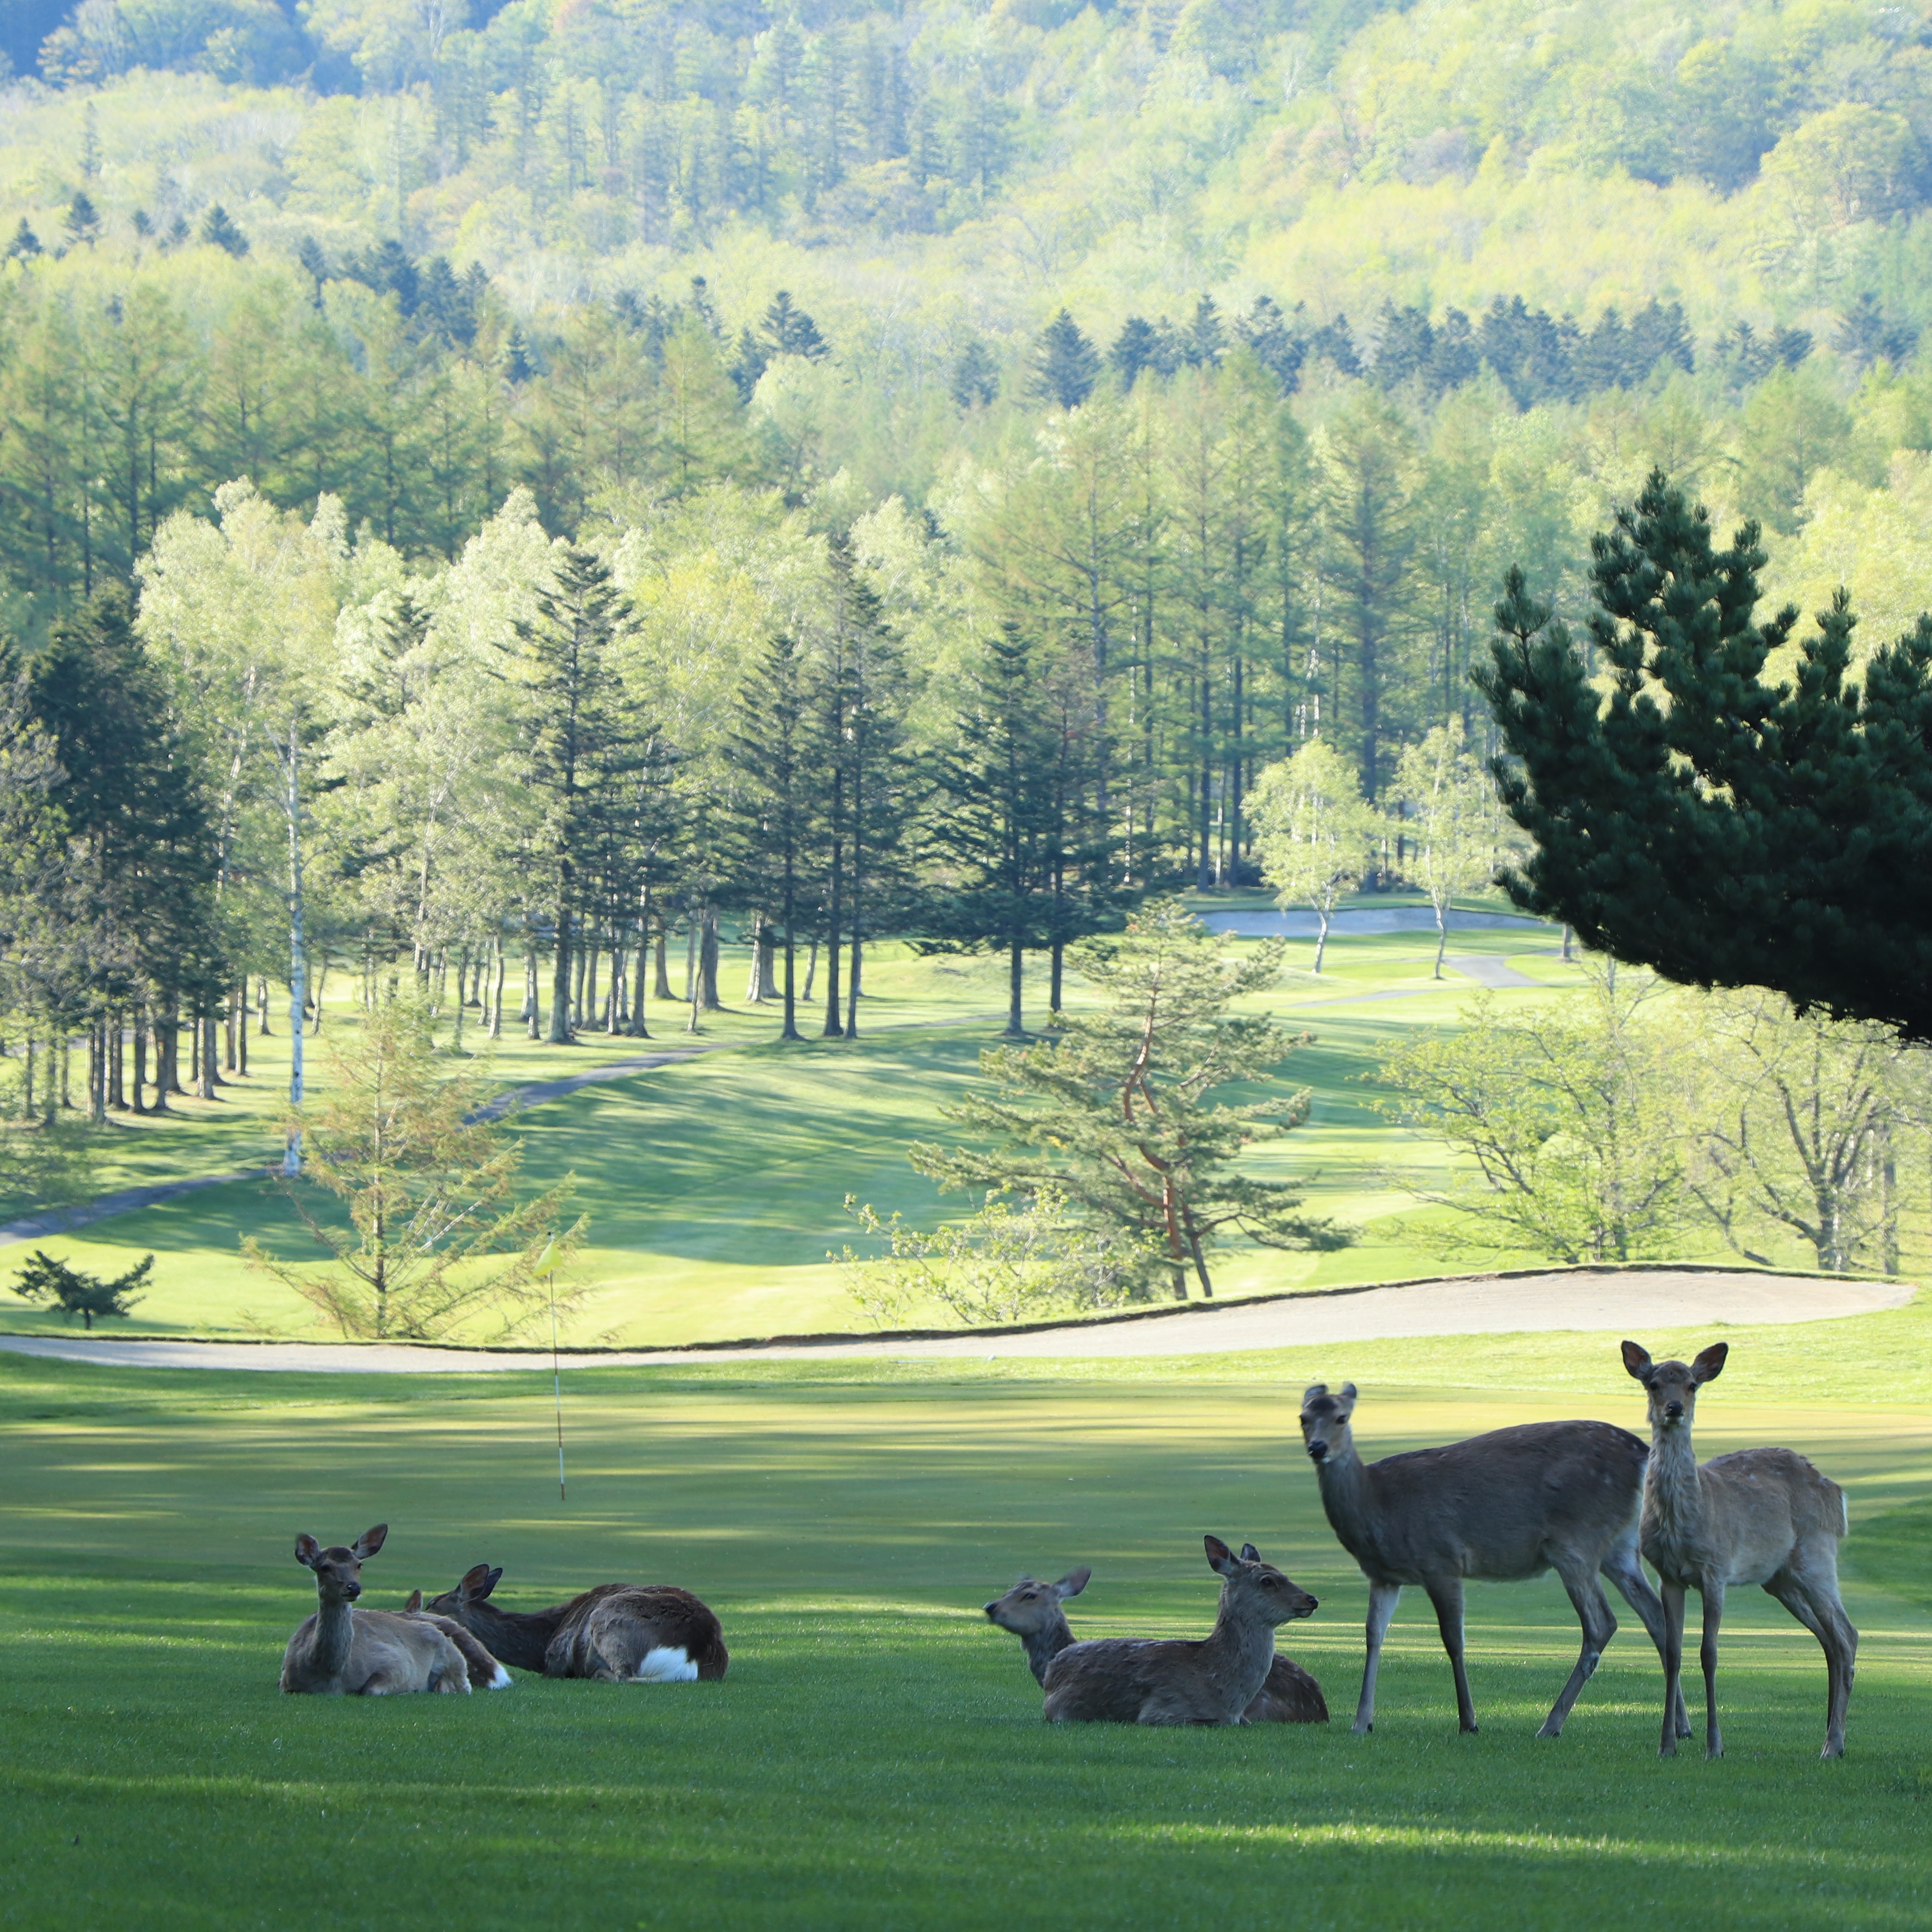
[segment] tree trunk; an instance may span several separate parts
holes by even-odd
[[[219,1020],[212,1013],[204,1016],[198,1024],[201,1043],[200,1097],[211,1102],[217,1099],[218,1036]]]
[[[1062,1006],[1065,947],[1064,940],[1056,937],[1052,943],[1050,953],[1049,1012],[1055,1018],[1060,1014]]]
[[[699,963],[701,995],[705,1011],[722,1011],[718,985],[719,958],[718,918],[716,909],[708,908],[704,914],[700,948]]]
[[[673,1000],[674,995],[668,976],[668,931],[661,926],[657,935],[654,948],[655,974],[654,998],[668,1004]]]
[[[108,1075],[107,1105],[113,1112],[129,1112],[124,1088],[124,1061],[123,1035],[126,1030],[122,1015],[118,1009],[109,1016],[106,1038]]]
[[[291,1047],[290,1106],[298,1115],[304,1103],[304,1010],[306,1001],[306,971],[303,861],[300,840],[298,739],[296,724],[291,720],[287,766],[287,819],[289,836],[289,884],[290,974],[290,1029]],[[302,1142],[300,1128],[295,1128],[287,1136],[282,1172],[286,1178],[301,1173]]]
[[[560,906],[557,916],[548,1040],[551,1044],[569,1044],[571,1036],[571,1013],[572,935],[571,913],[566,906]]]
[[[258,1034],[262,1036],[268,1036],[272,1030],[269,1022],[270,998],[268,976],[263,974],[258,976]]]
[[[318,1036],[322,1029],[324,1014],[323,1000],[329,965],[328,953],[324,950],[319,963],[312,1002],[313,1018],[311,1033]]]
[[[1446,905],[1439,900],[1436,902],[1435,909],[1438,934],[1438,946],[1435,961],[1433,977],[1438,980],[1444,976],[1443,970],[1447,940]]]
[[[493,1040],[500,1039],[502,1034],[502,1008],[506,973],[506,952],[500,933],[493,936],[488,1026],[488,1036]]]
[[[633,962],[633,982],[627,1029],[632,1037],[649,1038],[646,1016],[646,983],[648,962],[651,955],[650,905],[646,894]]]
[[[142,1091],[146,1082],[148,1027],[148,1011],[145,1004],[136,1010],[134,1018],[131,1071],[131,1108],[137,1116],[146,1113]]]
[[[1313,967],[1313,973],[1318,976],[1322,971],[1329,928],[1330,914],[1325,908],[1318,904],[1314,908],[1317,910],[1319,923],[1317,945]]]
[[[804,1002],[808,1004],[813,998],[819,959],[820,942],[815,937],[808,944],[807,971],[802,997]]]
[[[827,980],[826,999],[823,1036],[830,1038],[843,1037],[840,977],[840,953],[842,940],[843,902],[843,856],[841,845],[836,841],[832,850],[827,911],[826,960]]]
[[[1020,940],[1016,937],[1009,944],[1009,1012],[1006,1033],[1009,1037],[1024,1037],[1022,996],[1023,949]]]
[[[248,1037],[248,1006],[247,984],[244,978],[238,984],[235,995],[235,1034],[236,1046],[236,1070],[239,1076],[246,1078],[249,1072]]]
[[[761,910],[754,910],[750,938],[750,960],[748,974],[746,999],[748,1004],[762,1004],[766,994],[763,982],[765,946],[766,921]]]

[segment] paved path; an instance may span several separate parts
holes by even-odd
[[[1244,938],[1268,937],[1316,938],[1321,931],[1318,917],[1313,910],[1204,912],[1201,922],[1210,929]],[[1436,932],[1432,908],[1424,905],[1370,908],[1344,908],[1331,915],[1330,935],[1331,938],[1404,932]],[[1451,910],[1446,921],[1448,929],[1556,932],[1558,928],[1528,916],[1513,914]]]
[[[1069,1324],[1021,1334],[970,1334],[921,1340],[882,1337],[730,1348],[562,1355],[563,1366],[589,1367],[779,1360],[1156,1357],[1331,1345],[1405,1336],[1532,1331],[1636,1331],[1706,1324],[1786,1323],[1826,1320],[1903,1306],[1916,1292],[1911,1286],[1886,1282],[1662,1268],[1474,1277],[1320,1293],[1216,1307],[1206,1304],[1144,1318]],[[460,1372],[548,1368],[547,1354],[394,1346],[142,1341],[62,1336],[0,1336],[0,1349],[119,1366],[368,1372]]]

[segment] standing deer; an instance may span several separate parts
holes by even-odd
[[[1118,1722],[1154,1725],[1224,1725],[1239,1724],[1268,1677],[1274,1655],[1273,1630],[1278,1624],[1312,1613],[1318,1604],[1280,1571],[1263,1562],[1250,1544],[1239,1557],[1211,1534],[1203,1538],[1209,1565],[1223,1578],[1218,1616],[1210,1635],[1203,1640],[1100,1640],[1072,1644],[1055,1654],[1046,1668],[1044,1717],[1052,1722]]]
[[[1075,1642],[1061,1604],[1083,1591],[1092,1573],[1083,1565],[1054,1583],[1042,1583],[1025,1575],[1004,1596],[983,1606],[990,1622],[1019,1637],[1034,1676],[1042,1685],[1052,1659]],[[1292,1659],[1276,1654],[1261,1688],[1242,1714],[1242,1723],[1327,1723],[1329,1714],[1318,1682]],[[1241,1552],[1244,1560],[1255,1558],[1254,1546],[1249,1544]]]
[[[729,1663],[718,1618],[698,1598],[677,1587],[604,1584],[542,1611],[526,1613],[506,1611],[488,1600],[503,1571],[480,1564],[466,1572],[454,1588],[430,1601],[429,1611],[461,1624],[503,1663],[555,1678],[584,1678],[610,1682],[674,1682],[722,1678]]]
[[[1727,1586],[1756,1583],[1783,1604],[1821,1643],[1828,1666],[1828,1718],[1823,1757],[1841,1756],[1858,1637],[1841,1603],[1837,1575],[1838,1545],[1850,1530],[1845,1492],[1797,1453],[1778,1446],[1743,1450],[1698,1465],[1691,1441],[1697,1389],[1721,1373],[1729,1350],[1723,1342],[1704,1349],[1690,1365],[1675,1360],[1656,1364],[1638,1344],[1626,1340],[1621,1347],[1627,1371],[1645,1386],[1652,1439],[1642,1514],[1642,1551],[1660,1576],[1666,1627],[1664,1657],[1668,1699],[1679,1701],[1687,1590],[1697,1588],[1703,1601],[1700,1658],[1707,1699],[1707,1757],[1723,1755],[1714,1688],[1718,1641]],[[1666,1721],[1660,1751],[1674,1756],[1680,1731]]]
[[[463,1656],[472,1690],[497,1690],[514,1687],[514,1681],[504,1667],[470,1631],[453,1619],[425,1610],[422,1591],[413,1590],[404,1606],[404,1614],[433,1624],[448,1635]]]
[[[284,1693],[374,1695],[425,1692],[469,1694],[472,1685],[464,1658],[449,1636],[432,1623],[398,1612],[355,1610],[362,1563],[380,1550],[386,1538],[386,1524],[367,1531],[352,1546],[322,1547],[306,1533],[296,1539],[296,1560],[315,1573],[319,1608],[298,1626],[286,1648],[279,1685]]]
[[[1334,1396],[1323,1384],[1307,1389],[1299,1419],[1330,1523],[1370,1584],[1364,1679],[1353,1730],[1358,1736],[1372,1730],[1377,1672],[1382,1642],[1403,1586],[1418,1583],[1429,1593],[1453,1672],[1461,1731],[1478,1730],[1464,1662],[1464,1581],[1516,1581],[1556,1570],[1580,1619],[1583,1642],[1576,1666],[1537,1735],[1555,1738],[1618,1626],[1597,1579],[1608,1574],[1664,1654],[1664,1609],[1642,1573],[1637,1549],[1646,1448],[1634,1435],[1604,1422],[1569,1420],[1509,1427],[1449,1445],[1400,1454],[1364,1466],[1352,1438],[1352,1416],[1358,1393],[1352,1382]],[[1678,1699],[1677,1722],[1689,1733]]]

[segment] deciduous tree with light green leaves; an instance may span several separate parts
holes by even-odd
[[[1395,828],[1410,847],[1402,865],[1408,877],[1427,894],[1434,912],[1438,938],[1432,976],[1442,978],[1448,913],[1456,895],[1470,893],[1491,883],[1498,857],[1500,806],[1489,773],[1466,746],[1460,720],[1432,729],[1420,742],[1406,747],[1397,764],[1394,786],[1400,802]]]
[[[1153,901],[1131,917],[1123,935],[1087,942],[1076,953],[1077,968],[1098,999],[1097,1010],[1070,1010],[1052,1038],[1032,1046],[988,1049],[980,1063],[991,1088],[944,1112],[975,1138],[974,1145],[948,1148],[922,1142],[911,1150],[912,1164],[946,1189],[1008,1190],[1028,1197],[1052,1188],[1093,1226],[1128,1236],[1178,1300],[1186,1298],[1190,1272],[1205,1297],[1213,1293],[1208,1256],[1216,1243],[1238,1236],[1268,1246],[1332,1249],[1352,1238],[1330,1222],[1304,1214],[1296,1188],[1231,1170],[1246,1149],[1282,1137],[1308,1118],[1306,1092],[1247,1100],[1220,1097],[1232,1084],[1264,1082],[1310,1036],[1288,1036],[1268,1015],[1232,1010],[1276,980],[1282,943],[1268,940],[1244,947],[1208,931],[1178,899]]]
[[[1308,740],[1292,757],[1262,771],[1250,796],[1250,806],[1264,878],[1275,889],[1282,908],[1306,904],[1317,914],[1319,926],[1313,970],[1321,973],[1334,909],[1345,889],[1362,877],[1381,824],[1378,814],[1363,799],[1355,768],[1324,739]]]

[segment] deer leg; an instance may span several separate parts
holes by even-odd
[[[1722,1578],[1707,1575],[1700,1588],[1703,1609],[1700,1658],[1707,1701],[1707,1760],[1721,1758],[1723,1750],[1715,1693],[1719,1634],[1724,1613],[1726,1585]]]
[[[1642,1624],[1658,1651],[1660,1664],[1664,1661],[1666,1635],[1664,1607],[1643,1572],[1634,1535],[1613,1546],[1604,1558],[1601,1567]],[[1676,1735],[1680,1738],[1690,1737],[1691,1729],[1679,1688],[1675,1702]]]
[[[1682,1706],[1681,1680],[1686,1594],[1684,1586],[1666,1581],[1661,1587],[1660,1598],[1665,1628],[1661,1648],[1665,1677],[1666,1699],[1660,1754],[1665,1756],[1676,1756],[1679,1732],[1675,1714]]]
[[[1372,1731],[1376,1680],[1380,1654],[1385,1633],[1400,1599],[1400,1586],[1371,1582],[1366,1624],[1364,1672],[1358,1711],[1352,1729],[1357,1736]]]
[[[1592,1567],[1558,1566],[1567,1592],[1577,1612],[1582,1630],[1582,1646],[1580,1657],[1563,1690],[1538,1734],[1538,1737],[1557,1737],[1582,1688],[1596,1670],[1602,1654],[1618,1627]]]
[[[1844,1750],[1844,1726],[1854,1670],[1857,1636],[1834,1590],[1828,1592],[1818,1581],[1789,1568],[1774,1576],[1763,1586],[1820,1641],[1828,1666],[1828,1720],[1826,1739],[1822,1755],[1827,1759],[1843,1756]]]
[[[1478,1730],[1465,1668],[1463,1633],[1463,1591],[1462,1579],[1452,1576],[1425,1586],[1436,1610],[1442,1641],[1452,1666],[1458,1709],[1460,1731],[1468,1734]]]

